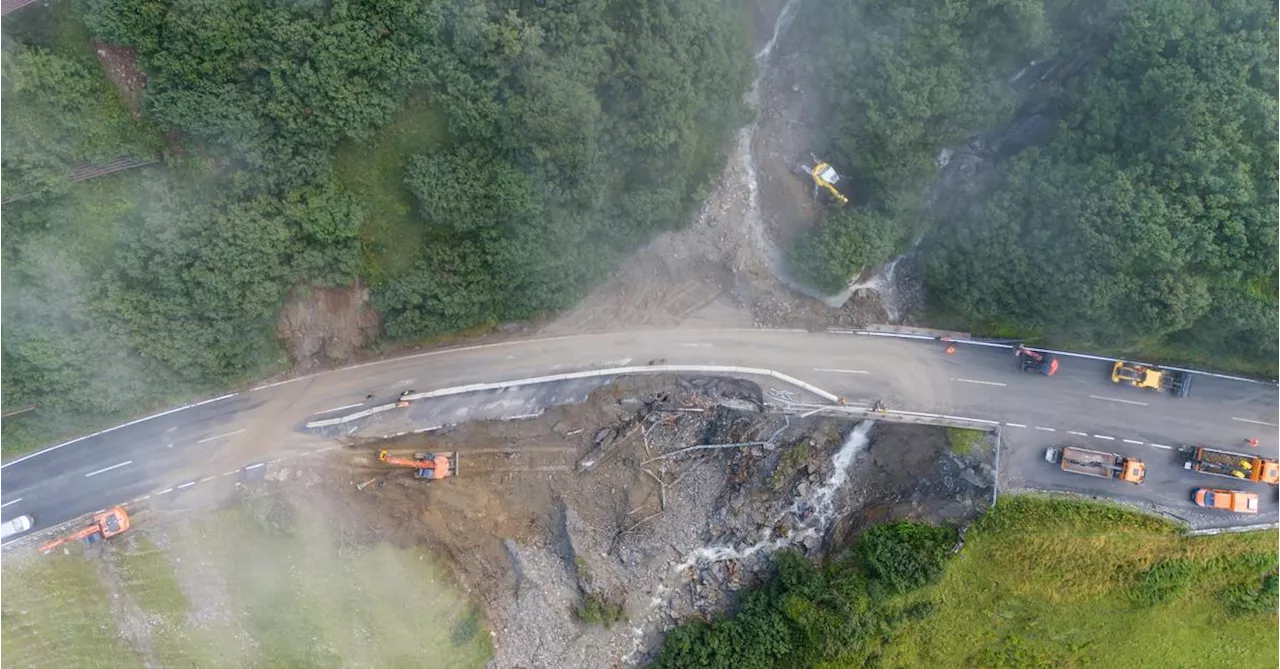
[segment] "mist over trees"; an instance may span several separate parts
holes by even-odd
[[[38,196],[6,206],[4,233],[4,399],[6,406],[40,405],[38,419],[4,422],[6,445],[19,445],[52,429],[77,430],[60,419],[113,415],[283,366],[274,318],[293,285],[347,285],[360,273],[373,278],[374,299],[391,337],[410,338],[527,316],[571,304],[641,240],[684,223],[722,162],[726,137],[745,117],[740,98],[751,78],[750,16],[741,0],[665,0],[534,3],[392,0],[331,3],[276,3],[251,0],[87,0],[44,11],[40,21],[5,25],[5,186]],[[432,149],[409,159],[391,188],[408,190],[414,200],[412,238],[360,233],[364,225],[384,213],[355,197],[334,171],[338,147],[368,144],[412,99],[427,101],[418,118],[442,122],[446,132]],[[68,195],[56,179],[72,162],[118,156],[131,132],[160,145],[157,127],[177,132],[167,170],[144,170]],[[141,121],[133,121],[92,55],[89,35],[136,49],[147,79]],[[388,272],[376,250],[390,248],[409,260],[407,271]]]
[[[849,211],[833,212],[792,250],[797,273],[825,289],[840,287],[858,268],[886,261],[922,233],[921,255],[933,318],[1001,336],[1052,336],[1055,341],[1263,371],[1274,371],[1277,354],[1277,169],[1276,7],[1238,1],[1010,2],[860,2],[801,17],[819,38],[815,70],[838,83],[827,90],[829,159],[845,170],[857,193]],[[1047,138],[1013,155],[987,157],[993,165],[964,189],[952,188],[931,208],[922,200],[941,171],[939,154],[982,132],[1008,126],[1032,113],[1053,121]],[[867,225],[888,217],[889,225]]]

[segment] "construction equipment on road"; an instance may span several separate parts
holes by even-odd
[[[1123,481],[1135,484],[1141,484],[1145,477],[1145,466],[1142,461],[1115,454],[1068,446],[1068,447],[1047,449],[1045,456],[1046,461],[1060,464],[1062,470],[1106,479],[1117,478]]]
[[[94,515],[92,524],[72,534],[56,539],[41,546],[39,550],[43,553],[47,553],[64,544],[76,541],[83,540],[91,544],[103,539],[108,539],[127,531],[130,527],[130,519],[124,508],[118,506]]]
[[[836,202],[842,206],[848,204],[848,199],[837,187],[841,177],[831,165],[818,159],[815,155],[811,154],[814,165],[800,165],[796,167],[797,171],[810,177],[813,182],[815,198],[820,190],[824,191]]]
[[[1259,503],[1259,498],[1257,494],[1240,491],[1201,488],[1195,490],[1193,494],[1193,500],[1195,504],[1201,507],[1234,512],[1254,514],[1258,513]]]
[[[1252,455],[1236,453],[1201,447],[1186,447],[1186,451],[1192,451],[1191,458],[1184,465],[1185,469],[1207,474],[1228,477],[1251,482],[1261,482],[1273,485],[1280,484],[1280,463]]]
[[[1177,370],[1170,370],[1117,360],[1113,367],[1111,379],[1114,383],[1124,384],[1138,388],[1162,392],[1167,391],[1177,397],[1184,397],[1188,396],[1191,384],[1191,377],[1189,373]]]
[[[1025,372],[1034,372],[1046,376],[1052,376],[1058,369],[1058,361],[1052,353],[1036,351],[1025,347],[1021,343],[1014,347],[1014,355],[1019,359],[1021,370]]]
[[[438,480],[456,475],[458,466],[458,456],[456,452],[439,453],[421,452],[415,453],[412,459],[392,456],[385,448],[379,452],[378,461],[394,466],[414,468],[414,477],[419,479]]]

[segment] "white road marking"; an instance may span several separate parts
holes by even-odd
[[[354,408],[362,407],[365,404],[361,403],[356,403],[328,409],[318,412],[319,414],[334,412]]]
[[[1028,426],[1024,424],[1012,423],[1005,423],[1006,425],[1010,427],[1025,428]]]
[[[1114,441],[1115,437],[1105,435],[1093,434],[1093,437],[1098,439]]]
[[[411,387],[415,383],[416,379],[411,378],[409,379],[403,379],[393,384],[392,387]]]
[[[266,463],[269,464],[274,464],[282,461],[280,460],[283,460],[279,458],[271,460]]]
[[[303,377],[285,380],[266,384],[255,387],[249,391],[253,392],[267,389],[294,382],[302,379]]]
[[[186,483],[178,485],[177,488],[179,490],[196,485],[196,481],[191,481]]]
[[[438,425],[429,427],[416,429],[413,431],[415,434],[427,432],[437,430],[443,427],[442,425]]]
[[[1089,397],[1093,399],[1122,403],[1141,406],[1149,406],[1148,403],[1137,401],[1122,399],[1090,395]]]
[[[231,393],[226,395],[179,407],[124,423],[47,448],[0,465],[0,470],[21,462],[81,441],[117,430],[150,420],[233,397],[238,393]]]
[[[257,463],[252,465],[244,467],[245,471],[258,468],[265,466],[266,463]]]
[[[199,480],[200,483],[207,482],[215,479],[217,477],[215,476],[208,476]]]
[[[138,501],[144,501],[148,500],[153,496],[149,494],[139,498]]]
[[[1055,432],[1056,430],[1055,428],[1036,426],[1035,429],[1040,431]]]
[[[1067,431],[1067,434],[1069,434],[1077,436],[1088,436],[1087,433],[1075,431]]]
[[[128,461],[122,462],[96,471],[85,474],[85,477],[89,477],[108,471],[129,465],[134,462],[130,460]]]
[[[201,440],[196,443],[200,444],[216,440],[235,435],[241,433],[245,431],[245,429],[242,429],[222,434],[212,436]]]
[[[15,503],[20,502],[24,499],[22,498],[18,498],[2,504],[0,504],[0,508],[2,508],[11,505]]]
[[[871,373],[869,371],[861,370],[840,369],[832,368],[813,368],[813,371],[818,372],[843,373],[848,374],[854,374],[867,375]]]
[[[1154,443],[1151,443],[1150,446],[1161,449],[1167,450],[1171,450],[1173,448],[1171,447],[1166,445]]]
[[[155,495],[159,495],[166,494],[173,491],[173,488],[167,488],[167,489],[154,493]]]
[[[1004,383],[958,378],[951,378],[952,381],[976,384],[1003,387],[1008,385]]]
[[[1237,417],[1232,417],[1233,420],[1254,424],[1269,426],[1274,427],[1278,427],[1277,423],[1273,423]]]
[[[1138,440],[1126,439],[1121,440],[1125,443],[1132,444],[1140,445],[1144,443],[1144,442]]]
[[[679,345],[686,347],[705,348],[709,348],[713,345],[709,343],[695,342],[697,343],[682,343]]]
[[[221,476],[227,476],[232,475],[238,473],[239,470],[233,470],[222,473]]]

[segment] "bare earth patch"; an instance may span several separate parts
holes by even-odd
[[[147,84],[147,75],[139,69],[137,62],[138,55],[135,49],[97,40],[94,43],[96,55],[107,77],[121,93],[126,105],[135,119],[140,117],[143,91]]]
[[[358,281],[351,286],[343,288],[295,288],[281,312],[277,324],[277,332],[288,351],[295,368],[303,370],[351,359],[368,343],[374,340],[381,331],[381,319],[369,303],[369,290]]]

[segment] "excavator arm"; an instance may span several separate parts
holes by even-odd
[[[84,539],[102,531],[95,525],[94,525],[82,529],[72,534],[61,537],[45,544],[40,547],[40,552],[46,554],[63,545]]]
[[[419,473],[430,472],[430,476],[419,476],[434,480],[446,478],[454,474],[456,470],[456,455],[440,453],[435,454],[427,453],[419,454],[419,457],[409,458],[398,457],[390,455],[386,449],[379,451],[378,461],[394,466],[413,468]]]

